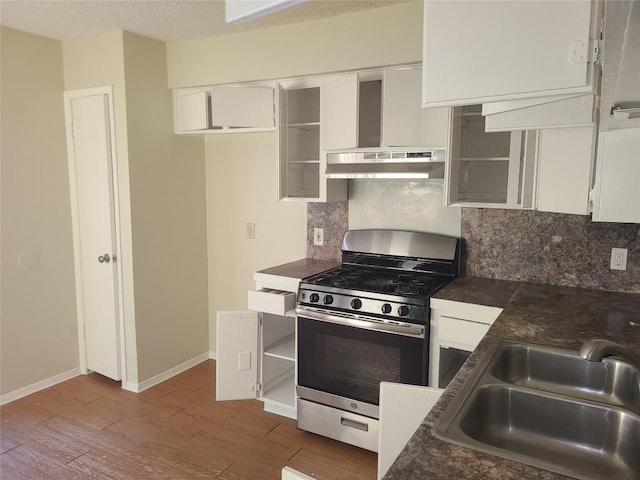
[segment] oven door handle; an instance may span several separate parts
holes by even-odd
[[[337,314],[330,314],[323,312],[317,312],[313,310],[297,308],[296,313],[298,316],[320,321],[370,330],[419,338],[425,338],[425,327],[420,325],[398,324],[387,323],[376,320],[364,320],[360,318],[354,318],[350,316],[344,316]]]

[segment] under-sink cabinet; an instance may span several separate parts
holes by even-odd
[[[502,308],[431,298],[429,386],[445,389],[455,375],[471,353],[477,346],[502,311]]]
[[[257,290],[248,292],[248,306],[252,311],[219,311],[217,315],[216,346],[217,357],[216,366],[217,389],[216,400],[232,400],[256,398],[264,402],[264,410],[296,419],[295,374],[296,362],[295,345],[296,339],[295,292],[276,289],[259,285]]]

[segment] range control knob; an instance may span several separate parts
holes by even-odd
[[[316,293],[312,293],[310,296],[310,302],[314,303],[319,301],[319,295]]]
[[[362,302],[360,299],[356,298],[355,298],[351,300],[351,307],[356,310],[361,308],[362,306]]]
[[[401,316],[407,316],[409,313],[409,309],[407,306],[403,305],[398,308],[398,314]]]
[[[325,295],[323,299],[323,303],[326,305],[329,305],[333,303],[333,297],[330,295]]]
[[[386,303],[385,302],[382,306],[382,312],[383,314],[387,314],[391,312],[392,310],[392,308],[390,304]]]

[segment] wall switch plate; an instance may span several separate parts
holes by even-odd
[[[315,246],[323,246],[323,242],[324,232],[322,228],[314,228],[314,231],[313,242]]]
[[[253,223],[247,223],[246,228],[246,232],[248,240],[249,239],[255,239],[255,224]]]
[[[627,266],[627,261],[628,249],[624,248],[612,248],[611,252],[610,269],[613,270],[626,270]]]

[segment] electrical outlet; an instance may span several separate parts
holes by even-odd
[[[255,239],[255,224],[253,223],[247,223],[246,228],[246,232],[248,240],[249,239]]]
[[[626,270],[627,266],[627,260],[628,250],[625,248],[612,248],[611,253],[610,270]]]
[[[314,245],[317,246],[323,246],[323,234],[324,232],[322,228],[314,228]]]

